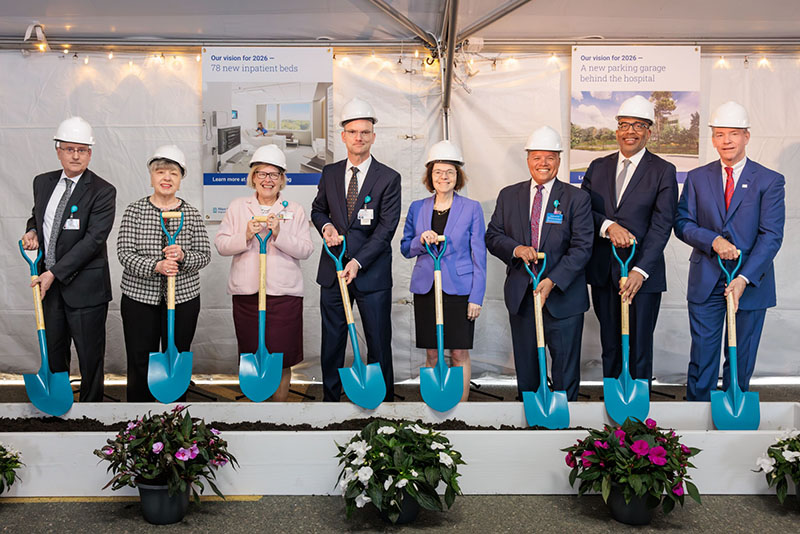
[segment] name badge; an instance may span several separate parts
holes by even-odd
[[[78,219],[72,218],[68,218],[65,222],[63,228],[63,230],[79,230],[80,228],[80,220]]]
[[[284,211],[280,211],[282,212],[279,212],[278,216],[280,220],[293,220],[294,216],[293,212]]]
[[[358,211],[358,219],[362,225],[371,225],[371,222],[374,216],[373,214],[374,210],[370,209],[363,208]]]
[[[563,214],[561,213],[548,213],[547,215],[546,213],[545,223],[558,224],[562,224],[563,222]]]

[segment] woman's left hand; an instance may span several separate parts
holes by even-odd
[[[277,238],[280,231],[280,220],[278,216],[274,214],[270,214],[267,218],[267,222],[266,224],[267,230],[271,230],[273,238]]]
[[[181,248],[181,246],[177,244],[173,244],[163,248],[164,256],[167,259],[179,262],[183,261],[185,255]]]
[[[467,316],[468,320],[474,320],[478,318],[480,314],[482,306],[472,303],[468,303]]]

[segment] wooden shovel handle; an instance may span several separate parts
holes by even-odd
[[[181,218],[182,214],[182,212],[176,211],[170,211],[168,212],[161,212],[161,217],[165,219],[177,218]]]

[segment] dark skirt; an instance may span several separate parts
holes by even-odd
[[[271,353],[283,353],[283,368],[288,368],[295,365],[303,360],[303,298],[295,296],[275,296],[267,295],[266,307],[265,342],[267,350]],[[233,316],[239,353],[255,353],[258,348],[258,294],[251,295],[233,295]]]
[[[444,338],[444,349],[472,349],[474,333],[475,321],[467,320],[468,295],[450,295],[443,292]],[[425,294],[414,294],[414,305],[416,340],[416,348],[437,349],[435,302],[434,290],[432,290]]]

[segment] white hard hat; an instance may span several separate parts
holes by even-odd
[[[747,110],[739,104],[733,101],[729,101],[716,108],[709,121],[709,126],[714,127],[743,128],[749,128],[750,126]]]
[[[184,153],[175,145],[164,145],[157,148],[147,162],[148,168],[152,162],[156,160],[162,159],[171,161],[177,164],[181,169],[182,175],[186,175],[186,159]]]
[[[460,148],[449,140],[443,140],[433,145],[429,150],[427,158],[426,164],[437,161],[452,162],[462,166],[464,163],[463,157]]]
[[[80,117],[75,116],[67,119],[61,122],[53,139],[56,141],[77,143],[92,146],[95,142],[92,133],[92,128],[90,124]]]
[[[273,144],[258,147],[253,155],[250,162],[250,168],[257,164],[267,164],[275,166],[285,171],[287,167],[286,157],[277,145]]]
[[[647,99],[640,95],[636,95],[625,100],[621,105],[615,118],[619,120],[620,117],[630,117],[648,120],[651,124],[655,122],[654,104]]]
[[[356,97],[351,100],[344,105],[341,112],[341,119],[340,124],[341,126],[350,121],[358,119],[364,119],[371,120],[374,124],[378,122],[374,111],[371,105],[366,101]]]
[[[563,151],[560,134],[552,128],[548,126],[542,126],[533,132],[529,137],[526,145],[524,149],[528,151],[535,150],[539,150],[560,152]]]

